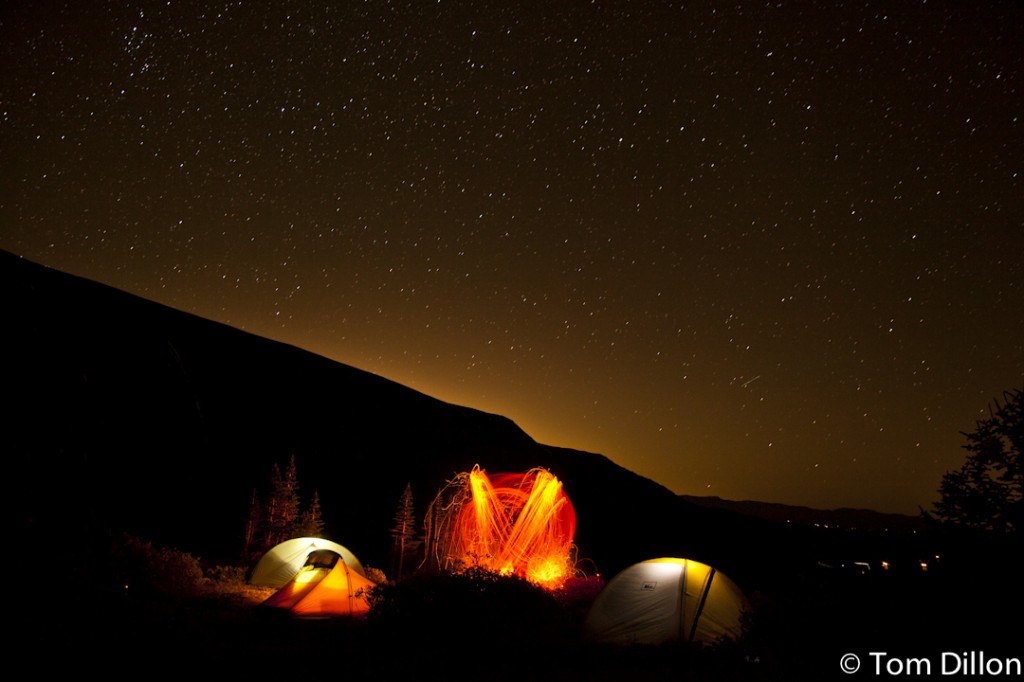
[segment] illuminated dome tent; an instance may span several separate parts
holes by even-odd
[[[671,642],[714,644],[727,639],[737,639],[742,635],[744,613],[750,610],[749,603],[739,587],[722,573],[703,563],[680,558],[660,558],[634,564],[615,576],[598,595],[591,607],[584,623],[584,631],[587,637],[600,642],[616,644],[659,644]]]
[[[547,588],[558,588],[574,573],[572,557],[576,518],[574,509],[559,480],[547,470],[537,468],[522,474],[501,473],[490,477],[477,465],[471,472],[460,474],[443,489],[431,505],[427,515],[427,562],[444,571],[458,572],[475,566],[506,575],[516,575]]]
[[[251,585],[280,588],[289,583],[304,565],[311,552],[322,549],[332,550],[341,556],[350,569],[365,577],[364,569],[359,561],[351,551],[339,544],[321,538],[303,537],[287,540],[276,545],[266,552],[253,569],[248,581]]]
[[[289,582],[263,602],[262,606],[285,609],[298,616],[340,616],[365,614],[369,610],[368,595],[375,584],[349,566],[341,555],[329,549],[318,549],[311,552],[298,572]]]

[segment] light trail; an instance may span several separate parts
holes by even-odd
[[[477,465],[472,471],[460,474],[443,489],[431,505],[427,515],[427,561],[443,571],[458,572],[475,566],[506,575],[516,575],[549,589],[558,589],[575,573],[573,540],[576,521],[575,511],[559,480],[547,470],[537,468],[522,474],[500,473],[491,478]]]

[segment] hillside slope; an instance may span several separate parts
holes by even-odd
[[[387,553],[389,523],[406,482],[412,482],[420,519],[427,504],[450,477],[477,464],[491,471],[519,471],[542,465],[560,476],[578,509],[581,535],[591,540],[580,552],[589,558],[628,557],[620,544],[613,553],[601,546],[612,538],[587,527],[589,519],[624,522],[643,515],[642,530],[621,539],[641,556],[649,530],[688,510],[668,490],[597,455],[539,445],[507,418],[443,402],[389,380],[290,346],[272,341],[3,253],[0,268],[10,331],[3,337],[9,393],[15,397],[6,434],[25,523],[29,526],[66,528],[69,518],[86,519],[197,553],[229,556],[238,550],[251,492],[265,485],[273,464],[283,466],[295,455],[303,496],[319,493],[329,535],[375,562]],[[591,480],[603,495],[590,495],[581,482]],[[643,509],[654,506],[662,520],[653,523]]]
[[[4,433],[19,531],[31,538],[84,525],[113,529],[212,558],[229,560],[238,556],[251,494],[266,485],[272,467],[295,455],[303,497],[319,493],[328,535],[374,566],[387,564],[390,522],[406,483],[412,483],[418,519],[446,481],[476,464],[492,472],[548,468],[562,480],[578,514],[577,541],[581,565],[610,574],[637,560],[669,555],[702,559],[736,575],[768,580],[763,556],[784,553],[798,564],[810,564],[823,556],[877,544],[877,539],[821,533],[724,509],[695,505],[598,454],[538,444],[508,418],[442,402],[385,378],[46,267],[0,252],[0,270],[10,331],[4,335],[5,385],[13,399]]]

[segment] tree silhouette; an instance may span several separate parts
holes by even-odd
[[[394,565],[393,572],[398,581],[402,578],[404,562],[406,555],[416,550],[420,544],[416,539],[414,504],[411,485],[408,483],[400,499],[397,511],[393,520],[394,524],[390,530],[393,541],[392,551]]]
[[[246,520],[243,553],[249,557],[261,554],[278,543],[294,537],[316,537],[322,535],[324,526],[319,496],[315,491],[307,509],[302,511],[296,462],[293,454],[283,475],[276,462],[272,467],[268,492],[263,500],[253,491]]]
[[[282,475],[279,467],[275,463],[272,469],[269,496],[265,505],[265,537],[264,544],[268,548],[290,536],[299,517],[300,504],[298,490],[297,475],[294,456],[292,456],[286,473]]]
[[[314,491],[313,497],[307,510],[303,512],[293,535],[305,537],[319,537],[323,532],[324,523],[323,522],[318,492]]]
[[[255,488],[253,488],[250,502],[249,511],[246,518],[244,541],[244,552],[249,553],[254,549],[259,540],[259,534],[263,516],[263,512],[261,504]]]
[[[934,504],[934,516],[943,521],[959,525],[1005,533],[1019,533],[1024,509],[1022,487],[1024,476],[1022,469],[1021,452],[1024,445],[1024,390],[1004,391],[1002,405],[997,398],[994,409],[991,405],[989,418],[978,421],[975,431],[963,434],[968,442],[963,446],[969,452],[965,462],[959,470],[945,473],[939,491],[941,500]]]

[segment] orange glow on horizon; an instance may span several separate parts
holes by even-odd
[[[428,511],[428,559],[441,569],[456,572],[472,567],[479,567],[506,575],[516,575],[549,589],[557,589],[574,573],[572,545],[576,521],[575,512],[559,480],[550,472],[538,468],[523,474],[496,474],[492,479],[477,465],[471,472],[460,474],[439,494]]]

